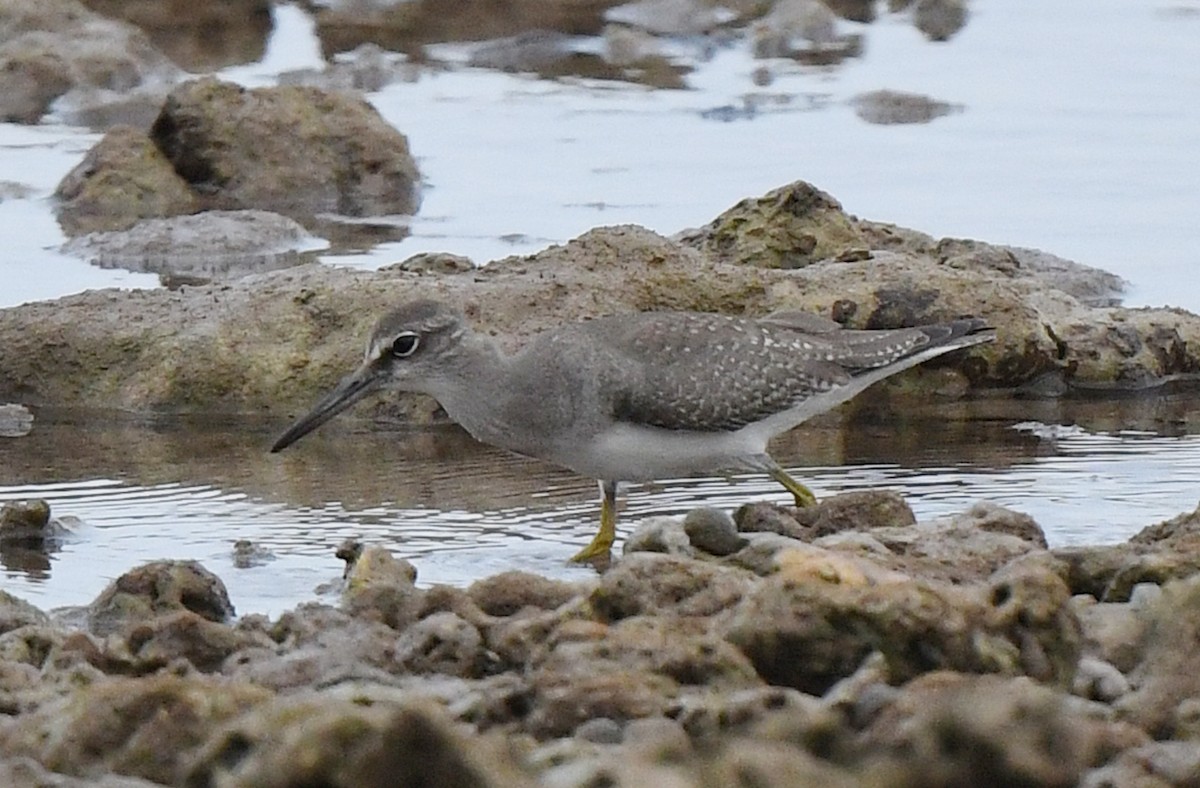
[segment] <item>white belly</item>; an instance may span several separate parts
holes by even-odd
[[[677,431],[621,424],[612,426],[585,442],[559,448],[553,461],[586,476],[602,480],[619,481],[642,481],[707,473],[738,468],[757,468],[755,458],[765,454],[769,435],[751,426],[733,433]]]

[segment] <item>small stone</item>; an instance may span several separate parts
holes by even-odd
[[[1094,657],[1082,657],[1078,662],[1071,690],[1077,696],[1106,703],[1111,703],[1129,693],[1131,689],[1128,679],[1112,664]]]
[[[692,546],[716,556],[723,556],[731,554],[741,549],[747,543],[746,539],[738,535],[737,527],[729,513],[713,508],[705,507],[692,510],[684,517],[683,528]]]
[[[0,405],[0,437],[22,437],[28,434],[32,429],[34,418],[29,409],[19,404],[8,403]]]
[[[234,542],[232,559],[235,567],[241,569],[259,566],[274,560],[275,556],[270,550],[247,539],[241,539]]]
[[[18,541],[39,540],[46,537],[50,518],[50,506],[45,500],[39,499],[9,501],[0,508],[0,541]]]
[[[598,717],[586,721],[580,724],[575,731],[576,738],[598,744],[621,744],[625,735],[621,725],[613,719],[606,717]]]

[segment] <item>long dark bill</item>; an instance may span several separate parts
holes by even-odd
[[[342,379],[337,386],[324,397],[305,415],[300,418],[281,435],[269,450],[273,453],[279,452],[350,407],[376,388],[381,381],[374,367],[370,364],[363,364],[359,369]]]

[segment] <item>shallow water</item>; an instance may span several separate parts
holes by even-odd
[[[553,81],[467,68],[427,71],[368,96],[386,118],[407,134],[427,183],[421,212],[411,220],[411,237],[356,255],[325,255],[328,262],[374,268],[428,250],[465,254],[480,263],[570,239],[596,225],[634,222],[668,234],[704,223],[734,203],[796,179],[808,179],[839,198],[852,213],[929,232],[1038,248],[1118,273],[1133,282],[1129,303],[1200,308],[1200,278],[1193,276],[1200,251],[1200,71],[1200,1],[1060,0],[971,0],[971,22],[949,43],[930,44],[900,15],[885,15],[870,25],[840,22],[840,31],[864,36],[865,55],[830,69],[751,59],[746,39],[708,51],[683,39],[671,45],[696,67],[685,90],[657,90],[611,82]],[[156,286],[155,276],[98,269],[56,251],[63,241],[46,198],[98,136],[71,127],[0,125],[0,179],[29,186],[30,196],[0,200],[0,229],[6,253],[0,259],[0,307],[101,286]],[[276,8],[276,32],[263,63],[222,72],[247,85],[273,84],[283,70],[321,65],[308,17],[291,5]],[[861,92],[884,89],[921,93],[964,109],[926,124],[878,126],[860,120],[848,102]],[[436,57],[465,62],[468,47],[441,46]],[[757,88],[751,75],[764,65],[773,81]]]
[[[149,425],[63,413],[40,421],[28,437],[0,441],[0,500],[45,497],[56,516],[78,518],[77,532],[49,556],[0,551],[4,588],[43,607],[86,604],[113,578],[141,562],[158,558],[197,559],[224,579],[239,612],[277,614],[302,601],[322,597],[317,588],[341,576],[335,546],[351,536],[383,545],[416,563],[420,582],[463,584],[511,568],[565,578],[589,577],[590,570],[566,565],[566,560],[595,533],[599,502],[592,482],[557,469],[480,446],[455,428],[408,432],[361,430],[336,422],[279,456],[265,452],[279,424]],[[777,457],[820,496],[847,490],[889,488],[903,492],[920,520],[959,512],[984,498],[1030,514],[1044,527],[1053,545],[1121,541],[1145,526],[1195,508],[1200,498],[1200,407],[1194,395],[1089,403],[979,401],[900,415],[884,405],[863,406],[846,422],[829,415],[787,434],[773,446]],[[621,534],[643,516],[682,513],[702,503],[731,510],[751,500],[789,501],[786,492],[761,475],[739,475],[631,485],[622,496]],[[232,543],[244,538],[271,552],[272,559],[249,569],[234,567]]]

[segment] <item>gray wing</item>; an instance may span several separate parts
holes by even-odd
[[[686,313],[632,315],[601,327],[622,373],[612,377],[605,393],[614,417],[627,422],[669,429],[707,432],[735,430],[792,407],[796,403],[847,384],[849,372],[828,357],[831,349],[826,341],[788,329],[760,324],[750,320]]]
[[[854,378],[951,338],[955,330],[945,326],[879,331],[836,331],[822,324],[819,334],[795,329],[793,324],[816,329],[817,323],[774,318],[760,321],[694,313],[645,313],[604,319],[581,324],[582,329],[600,340],[611,357],[610,373],[602,384],[603,396],[619,420],[674,430],[705,431],[732,431],[792,408],[807,400],[831,394],[850,385]]]

